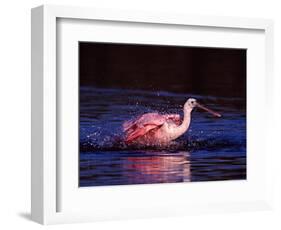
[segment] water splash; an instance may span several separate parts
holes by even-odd
[[[171,152],[176,151],[187,151],[191,152],[197,150],[213,150],[226,149],[239,150],[245,146],[246,146],[245,140],[236,140],[234,139],[230,140],[227,138],[219,137],[209,137],[191,136],[185,135],[167,145],[153,145],[131,144],[127,145],[124,141],[124,137],[122,133],[111,135],[102,136],[102,133],[97,132],[89,135],[87,139],[80,143],[80,152],[99,151],[99,150],[106,151],[143,150],[166,150]]]
[[[172,151],[183,150],[194,151],[200,149],[209,149],[218,150],[224,148],[236,150],[240,148],[246,148],[246,121],[245,119],[246,113],[243,100],[238,98],[220,98],[216,97],[173,93],[161,91],[124,90],[91,88],[86,87],[81,89],[81,94],[80,115],[80,151],[95,151],[106,150],[110,151],[127,150],[163,150]],[[123,122],[148,112],[169,113],[175,113],[183,115],[182,108],[185,101],[188,97],[193,97],[205,103],[215,110],[224,114],[222,119],[215,119],[202,111],[195,110],[192,114],[192,121],[188,132],[180,138],[173,142],[168,146],[158,146],[126,145],[123,140],[124,134],[121,127]]]

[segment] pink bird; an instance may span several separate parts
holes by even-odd
[[[123,129],[125,133],[125,144],[135,144],[133,143],[144,145],[167,145],[182,135],[188,130],[191,120],[191,113],[194,108],[198,107],[208,112],[217,117],[222,117],[219,113],[213,111],[198,103],[195,99],[191,98],[186,101],[183,108],[184,114],[183,120],[179,117],[181,116],[177,114],[166,114],[164,115],[156,113],[147,113],[140,116],[135,119],[129,121],[123,122]]]

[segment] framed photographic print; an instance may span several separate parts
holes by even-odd
[[[43,224],[159,216],[182,215],[193,213],[236,211],[267,209],[271,207],[272,181],[267,137],[270,130],[270,111],[272,107],[272,70],[273,44],[272,37],[273,25],[270,20],[221,17],[208,17],[140,12],[104,10],[57,6],[41,6],[32,10],[32,219]]]

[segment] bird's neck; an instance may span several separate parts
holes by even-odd
[[[184,134],[188,129],[190,124],[191,118],[191,113],[192,109],[185,109],[184,112],[184,116],[182,124],[175,128],[174,133],[176,136],[177,137],[178,137]]]

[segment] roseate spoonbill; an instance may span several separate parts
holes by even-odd
[[[182,122],[179,114],[166,114],[164,115],[156,113],[147,113],[140,116],[135,119],[129,121],[123,122],[123,129],[125,133],[125,144],[135,143],[145,145],[166,145],[168,144],[182,135],[188,130],[190,124],[191,118],[191,114],[192,110],[196,107],[200,108],[210,113],[216,117],[222,117],[219,113],[213,111],[198,103],[196,99],[189,98],[184,105],[183,109],[184,115]]]

